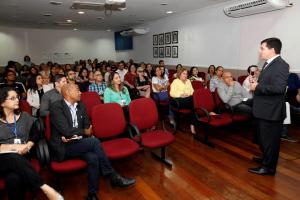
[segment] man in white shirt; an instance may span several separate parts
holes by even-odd
[[[125,65],[125,62],[124,61],[120,61],[119,65],[118,66],[118,70],[116,71],[120,76],[121,82],[125,82],[124,81],[125,74],[129,71],[126,69],[124,69]]]

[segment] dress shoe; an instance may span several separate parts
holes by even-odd
[[[263,160],[263,158],[259,157],[253,157],[252,160],[257,163],[260,164],[262,164]]]
[[[123,177],[120,175],[116,173],[112,174],[110,181],[111,181],[111,185],[114,187],[127,187],[131,185],[135,184],[136,180],[135,182],[135,179],[132,179]]]
[[[275,175],[275,171],[273,170],[262,167],[259,167],[255,168],[251,168],[248,170],[251,174],[252,173],[259,175]]]
[[[89,193],[87,199],[88,200],[99,200],[99,198],[98,198],[96,193]]]

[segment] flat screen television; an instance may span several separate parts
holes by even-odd
[[[115,41],[115,49],[116,51],[123,50],[129,50],[133,49],[133,37],[131,36],[124,36],[120,35],[120,32],[116,32],[114,33]]]

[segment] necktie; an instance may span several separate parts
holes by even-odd
[[[262,68],[262,72],[268,64],[268,62],[265,62]]]

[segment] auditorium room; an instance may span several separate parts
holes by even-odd
[[[300,192],[300,62],[298,50],[300,46],[300,5],[298,0],[0,0],[0,199],[7,200],[225,200],[299,200]]]

